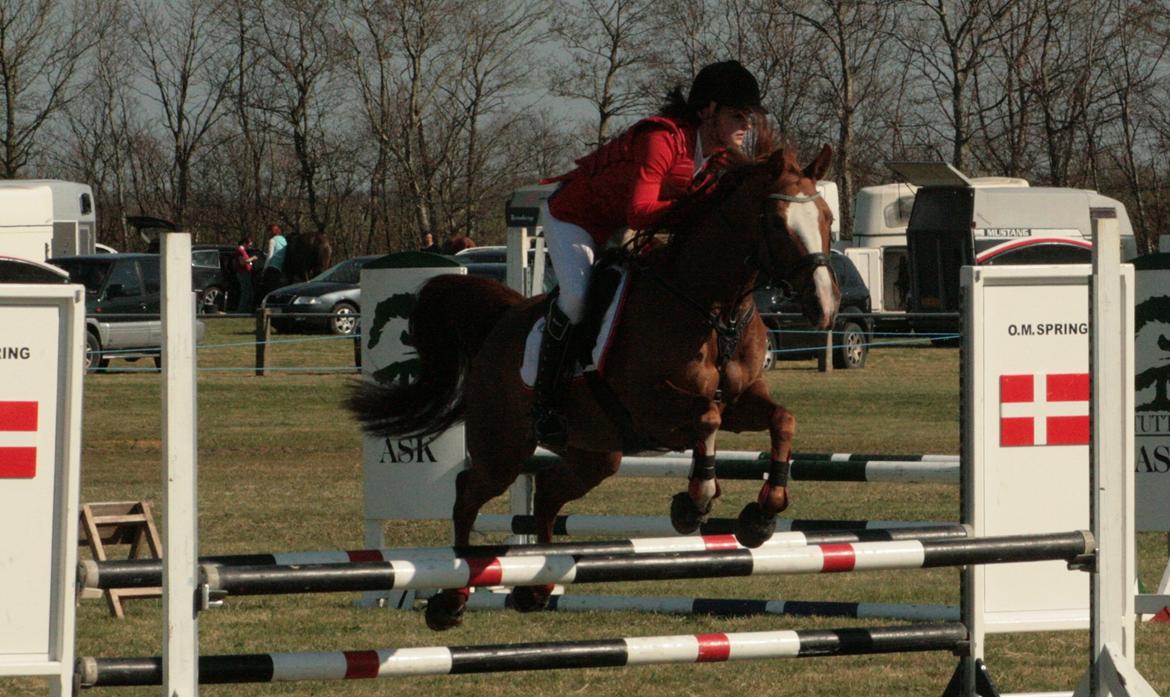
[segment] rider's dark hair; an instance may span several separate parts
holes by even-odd
[[[665,100],[658,113],[659,115],[686,121],[699,122],[698,110],[688,103],[681,86],[676,86],[667,94]]]

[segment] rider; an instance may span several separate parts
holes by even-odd
[[[559,285],[559,294],[548,308],[538,366],[533,409],[534,432],[539,442],[554,446],[566,443],[567,433],[558,403],[565,376],[565,358],[574,326],[582,320],[591,270],[597,251],[618,233],[628,228],[646,229],[660,221],[675,201],[701,188],[723,160],[716,155],[729,148],[741,146],[756,114],[763,112],[758,83],[754,76],[736,60],[708,64],[698,72],[685,99],[677,87],[667,95],[666,102],[656,115],[646,118],[577,161],[575,170],[546,181],[562,182],[560,188],[548,199],[544,213],[544,236]]]

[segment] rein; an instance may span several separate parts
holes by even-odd
[[[630,263],[649,275],[653,281],[702,317],[708,329],[716,334],[717,346],[716,367],[720,378],[714,397],[715,403],[722,403],[724,390],[727,382],[726,367],[739,345],[744,331],[758,311],[753,300],[737,317],[726,317],[726,307],[715,312],[690,296],[658,273],[651,265],[646,263],[637,255],[630,255]],[[759,260],[770,267],[774,265],[779,256],[773,246],[771,224],[766,215],[766,210],[761,210],[760,216],[767,261]],[[829,255],[818,251],[808,253],[800,258],[789,273],[800,271],[810,267],[810,272],[821,266],[830,267]],[[764,200],[777,200],[798,204],[812,203],[822,196],[819,192],[809,195],[768,194]],[[737,225],[727,217],[722,205],[716,208],[717,218],[724,227],[734,229]],[[735,301],[734,307],[738,308],[742,303],[757,288],[753,287],[742,293]],[[775,282],[789,284],[786,279],[774,278]],[[774,268],[767,268],[769,275],[776,277]]]

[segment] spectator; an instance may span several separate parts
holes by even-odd
[[[441,247],[435,242],[433,234],[428,232],[423,235],[420,251],[438,254],[441,253]]]
[[[235,271],[240,290],[240,296],[236,308],[237,312],[248,313],[253,312],[253,281],[252,277],[253,265],[257,257],[250,254],[249,249],[253,243],[252,236],[244,236],[239,240],[235,255]]]
[[[279,225],[271,223],[268,227],[269,237],[266,250],[266,259],[261,281],[262,288],[261,297],[275,289],[284,285],[283,267],[287,242]]]

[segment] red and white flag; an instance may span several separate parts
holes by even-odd
[[[1090,432],[1089,415],[1090,381],[1088,373],[1064,373],[1060,374],[1030,374],[1004,375],[1000,377],[1000,447],[1052,446],[1057,445],[1088,445]]]
[[[19,478],[33,478],[36,474],[36,438],[38,422],[38,403],[34,401],[0,401],[0,479]]]

